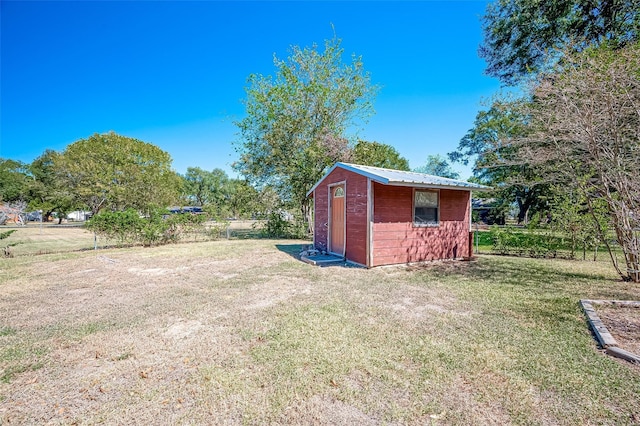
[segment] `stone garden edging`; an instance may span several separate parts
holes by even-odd
[[[640,356],[632,353],[620,348],[616,340],[609,332],[606,327],[597,314],[592,305],[606,305],[604,304],[614,305],[631,306],[640,308],[640,302],[636,301],[599,300],[580,300],[580,303],[588,319],[589,324],[595,335],[601,347],[605,350],[607,354],[623,359],[630,362],[640,364]]]

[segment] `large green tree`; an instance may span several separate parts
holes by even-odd
[[[277,196],[270,187],[264,187],[260,192],[244,179],[234,179],[229,177],[226,172],[221,169],[215,169],[210,172],[197,167],[189,167],[186,174],[182,176],[183,181],[182,194],[187,203],[203,207],[214,218],[245,218],[262,217],[280,204],[273,198]]]
[[[409,171],[409,163],[407,159],[401,156],[397,150],[393,146],[373,141],[374,142],[359,140],[352,151],[350,161],[357,164],[378,167],[400,170]]]
[[[171,169],[172,161],[170,155],[156,146],[136,139],[119,135],[113,132],[102,134],[95,134],[88,138],[77,141],[69,145],[60,156],[58,171],[60,177],[79,202],[86,206],[96,215],[101,209],[120,210],[132,208],[145,213],[156,207],[165,207],[177,201],[180,182],[179,176]]]
[[[261,216],[264,208],[261,202],[262,200],[261,193],[252,186],[244,179],[230,179],[225,188],[225,198],[224,209],[227,215],[237,219],[240,218],[249,218]]]
[[[459,173],[452,169],[451,165],[449,163],[445,158],[438,154],[436,155],[428,155],[426,164],[413,170],[416,172],[429,174],[437,176],[449,178],[454,179],[459,179],[460,176]]]
[[[483,20],[484,41],[478,53],[487,61],[487,73],[508,84],[514,84],[523,78],[549,68],[567,46],[580,50],[590,45],[607,43],[617,48],[622,47],[638,38],[640,31],[640,3],[636,0],[496,0],[488,5]]]
[[[19,161],[0,158],[0,202],[6,202],[25,201],[27,196],[28,173],[26,165]]]
[[[45,152],[37,158],[28,166],[29,174],[28,184],[29,200],[29,208],[33,210],[42,210],[43,218],[49,218],[53,212],[57,212],[60,221],[70,212],[79,205],[76,198],[58,172],[58,167],[60,167],[60,154],[52,150],[45,150]]]
[[[360,57],[353,55],[349,64],[343,62],[343,49],[338,38],[325,41],[323,52],[315,44],[311,47],[292,47],[291,55],[284,61],[274,57],[275,77],[256,74],[249,75],[245,101],[246,117],[236,123],[239,129],[240,140],[237,148],[240,157],[234,167],[251,182],[259,187],[270,186],[276,190],[285,204],[296,209],[308,225],[312,207],[305,194],[331,164],[348,158],[349,146],[346,131],[358,126],[373,113],[372,101],[377,88],[373,85]]]
[[[526,132],[526,117],[521,110],[528,101],[520,99],[496,99],[487,110],[481,111],[477,114],[474,125],[461,140],[456,151],[447,154],[452,161],[467,164],[472,160],[474,163],[473,172],[476,182],[495,188],[487,196],[502,201],[496,204],[501,211],[504,204],[516,203],[518,207],[517,219],[519,223],[526,222],[532,211],[540,211],[546,209],[550,188],[549,182],[540,170],[518,161],[519,155],[517,148],[512,145],[502,143],[506,140],[523,136]]]
[[[189,203],[199,206],[212,205],[220,205],[224,203],[225,197],[225,188],[229,180],[228,175],[221,169],[217,168],[211,171],[204,170],[199,167],[188,167],[186,173],[183,177],[184,182],[183,187],[183,192]]]

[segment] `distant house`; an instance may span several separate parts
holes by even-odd
[[[68,220],[75,221],[84,221],[88,220],[91,216],[92,215],[90,211],[74,211],[72,212],[67,214],[66,217]]]
[[[172,206],[167,208],[167,210],[172,214],[189,213],[195,214],[199,214],[203,213],[203,208],[200,206],[186,206],[182,207],[176,206]]]
[[[471,210],[471,190],[484,191],[489,187],[462,181],[424,174],[337,162],[313,187],[308,193],[314,200],[314,245],[316,249],[340,256],[351,262],[369,267],[441,259],[457,259],[471,257],[472,238],[470,234]]]
[[[504,225],[505,221],[504,214],[497,216],[491,212],[495,211],[498,201],[494,198],[490,198],[488,199],[472,199],[472,210],[475,214],[474,222],[477,222],[489,225],[496,224],[500,225]]]

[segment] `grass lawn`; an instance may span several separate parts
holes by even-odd
[[[227,240],[149,248],[114,249],[0,259],[0,424],[300,424],[640,424],[640,368],[605,355],[597,349],[578,303],[579,299],[640,299],[640,286],[618,281],[608,263],[481,256],[476,262],[442,262],[423,267],[391,267],[372,269],[309,266],[294,258],[304,241]]]
[[[20,227],[0,227],[0,232],[14,230],[15,232],[5,239],[0,241],[0,247],[15,243],[11,248],[12,253],[16,256],[34,255],[69,251],[88,250],[94,248],[94,235],[83,228],[79,226],[73,226],[45,224],[41,226],[39,224],[31,223],[29,225]],[[102,241],[99,242],[104,245]]]
[[[0,248],[10,244],[15,244],[10,248],[14,256],[25,256],[56,253],[94,249],[95,245],[99,248],[113,247],[116,243],[100,237],[94,238],[94,234],[83,227],[81,223],[57,225],[49,223],[43,225],[33,222],[25,226],[18,226],[10,227],[0,226],[0,232],[11,230],[16,230],[13,234],[0,242]],[[239,220],[227,222],[228,233],[221,227],[220,238],[226,238],[227,234],[230,238],[254,238],[259,236],[259,230],[263,225],[263,221]],[[188,241],[200,241],[208,239],[201,235],[188,237]],[[207,222],[207,227],[216,226],[214,222]]]

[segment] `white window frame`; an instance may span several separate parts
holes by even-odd
[[[439,189],[432,189],[414,188],[412,194],[412,222],[414,227],[440,227],[440,212],[441,208],[440,191]],[[415,211],[416,207],[415,203],[416,201],[416,192],[429,192],[437,194],[436,220],[436,222],[432,223],[417,223],[415,219],[416,219]]]

